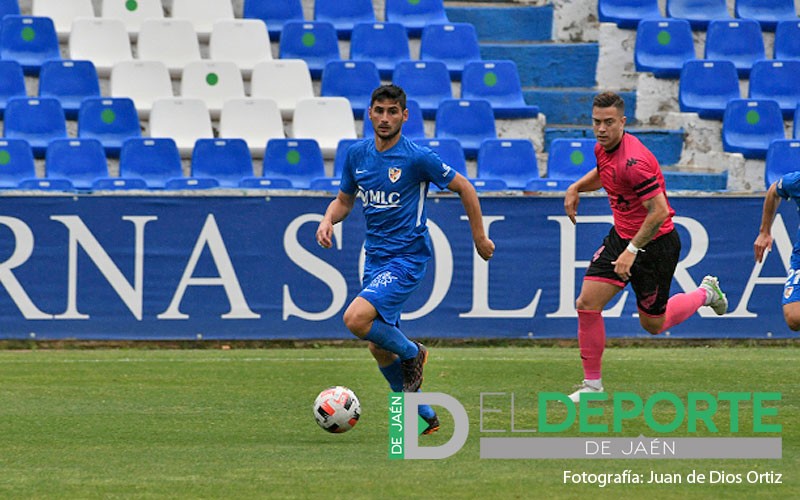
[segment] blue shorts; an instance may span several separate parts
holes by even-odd
[[[388,261],[376,262],[367,257],[365,264],[363,283],[364,287],[358,296],[362,297],[374,306],[383,320],[390,325],[398,326],[403,307],[410,296],[420,285],[424,277],[427,266],[427,260],[421,262],[404,258],[396,258]]]
[[[800,301],[800,271],[795,269],[790,269],[787,276],[784,286],[782,301],[782,305]]]

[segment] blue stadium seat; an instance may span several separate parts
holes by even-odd
[[[338,192],[340,188],[341,180],[340,178],[330,177],[325,177],[321,178],[313,179],[310,183],[309,188],[310,190],[323,191],[334,193]]]
[[[0,139],[0,188],[16,188],[23,181],[27,179],[32,179],[36,177],[34,160],[30,146],[25,140],[17,139]]]
[[[238,187],[240,182],[244,178],[253,176],[253,163],[247,143],[241,139],[199,139],[195,142],[191,162],[192,178],[212,178],[217,180],[220,187],[227,188]]]
[[[19,5],[19,0],[0,0],[0,18],[1,18],[7,15],[20,15],[21,11]]]
[[[467,158],[476,158],[481,144],[484,139],[496,139],[496,131],[494,115],[490,103],[485,100],[467,100],[449,99],[441,102],[436,115],[436,138],[454,138],[459,140]]]
[[[800,170],[800,141],[787,139],[778,139],[772,141],[769,145],[767,152],[765,166],[765,185],[767,189],[784,174]]]
[[[678,78],[685,61],[696,59],[691,27],[688,21],[681,19],[647,19],[640,22],[637,31],[634,52],[635,70],[640,71],[652,72],[655,77],[662,78]]]
[[[596,139],[564,138],[555,138],[550,144],[548,151],[547,176],[553,179],[562,179],[571,182],[579,179],[597,166],[594,150]]]
[[[14,97],[7,102],[4,118],[4,137],[9,138],[26,139],[29,143],[36,158],[43,158],[49,142],[54,139],[67,138],[66,121],[60,102],[54,98],[42,98]]]
[[[759,22],[763,30],[768,31],[775,31],[777,24],[781,21],[797,21],[798,16],[795,10],[795,4],[794,0],[735,0],[735,14],[737,18],[753,19]]]
[[[785,119],[791,119],[800,100],[800,61],[796,60],[779,61],[769,60],[762,60],[754,63],[750,73],[749,86],[749,98],[754,99],[772,99],[778,102]]]
[[[139,178],[145,181],[149,188],[163,189],[169,180],[177,178],[183,178],[181,159],[177,144],[170,138],[144,138],[140,137],[125,140],[122,145],[119,162],[120,177],[129,178]]]
[[[396,23],[360,23],[355,25],[352,32],[350,44],[350,59],[357,61],[372,61],[377,67],[382,78],[390,78],[398,62],[411,59],[408,38],[406,31],[402,24]]]
[[[492,191],[504,191],[508,189],[508,187],[505,182],[501,179],[497,178],[487,179],[479,179],[475,178],[473,179],[469,179],[477,191],[481,192]]]
[[[777,24],[775,32],[774,43],[774,51],[773,58],[777,60],[800,60],[800,21],[782,21]]]
[[[468,177],[465,154],[460,142],[456,139],[452,138],[428,138],[413,141],[419,145],[427,147],[438,154],[442,161],[465,177]]]
[[[659,8],[657,0],[598,0],[598,18],[600,22],[606,22],[615,23],[620,29],[636,29],[640,20],[662,17]]]
[[[500,119],[509,118],[529,118],[536,117],[539,111],[539,107],[526,104],[523,96],[518,69],[515,62],[511,60],[497,60],[493,61],[473,61],[466,64],[463,71],[461,83],[461,99],[485,99],[490,102],[496,118]]]
[[[122,97],[117,98],[101,97],[86,98],[81,104],[78,116],[78,138],[92,138],[100,140],[105,149],[107,156],[112,157],[118,157],[123,143],[126,139],[141,136],[141,129],[135,105],[131,99]]]
[[[734,65],[731,61],[721,60],[692,60],[686,62],[681,72],[679,83],[679,103],[681,111],[697,113],[701,118],[721,120],[723,116],[728,100],[741,97],[738,74]]]
[[[325,177],[324,161],[319,147],[314,139],[271,139],[267,144],[264,160],[263,178],[282,178],[290,180],[294,188],[303,189],[309,189],[311,180]]]
[[[502,179],[509,189],[525,189],[528,180],[539,176],[538,165],[535,152],[531,141],[527,139],[487,139],[482,142],[478,153],[477,164],[477,179],[487,180],[492,179]]]
[[[281,59],[303,59],[307,64],[313,78],[319,79],[327,62],[341,59],[336,31],[332,23],[324,22],[305,22],[291,21],[284,24],[279,43],[279,53]]]
[[[800,139],[800,104],[799,102],[795,110],[793,125],[793,133],[792,137],[795,139]]]
[[[728,104],[723,118],[722,131],[723,149],[727,152],[741,153],[745,158],[754,158],[761,159],[765,158],[768,147],[772,140],[779,139],[785,139],[785,134],[782,113],[776,100],[731,99]]]
[[[243,18],[259,19],[265,22],[268,28],[269,34],[272,41],[278,41],[285,23],[291,21],[304,21],[304,16],[302,2],[301,0],[283,0],[279,1],[271,0],[244,0],[243,9]]]
[[[362,140],[360,139],[343,139],[339,141],[334,159],[333,174],[333,178],[340,178],[342,173],[344,164],[346,160],[347,151],[351,145]]]
[[[423,30],[420,45],[420,59],[425,61],[436,60],[444,62],[449,70],[452,79],[459,80],[465,64],[470,61],[481,59],[479,44],[475,27],[468,23],[450,23],[448,24],[429,24]]]
[[[18,188],[24,190],[49,191],[74,191],[75,189],[71,182],[67,179],[30,178],[21,181]]]
[[[392,79],[393,83],[403,88],[409,99],[416,100],[423,112],[424,118],[430,119],[434,118],[441,102],[445,99],[453,99],[450,76],[446,65],[440,61],[404,61],[397,64]]]
[[[355,117],[361,118],[364,112],[369,106],[372,92],[381,85],[381,79],[377,68],[373,62],[369,61],[329,61],[322,72],[320,97],[333,97],[338,96],[348,98]]]
[[[20,63],[26,75],[38,75],[42,63],[48,60],[61,58],[58,38],[53,21],[47,17],[12,15],[5,15],[0,23],[0,59],[7,60],[14,60]]]
[[[314,20],[319,21],[330,22],[336,29],[339,38],[349,39],[355,24],[360,23],[372,23],[376,21],[372,0],[350,0],[344,1],[314,0]]]
[[[434,24],[449,23],[445,9],[443,0],[420,0],[415,2],[407,0],[385,0],[385,19],[389,22],[398,22],[405,26],[410,37],[420,37],[424,27],[428,24]]]
[[[666,7],[667,17],[685,19],[690,22],[693,30],[705,30],[708,26],[710,21],[715,20],[727,20],[731,18],[727,8],[726,0],[667,0]]]
[[[705,48],[705,59],[714,60],[729,60],[733,62],[740,77],[747,77],[754,62],[766,58],[763,38],[760,26],[757,21],[744,19],[729,21],[712,21],[708,26]]]
[[[410,139],[415,141],[419,139],[425,138],[424,121],[422,111],[417,102],[412,99],[407,99],[406,104],[408,111],[408,119],[403,126],[402,130],[402,134]],[[368,109],[365,109],[363,117],[364,122],[363,133],[362,135],[365,139],[374,137],[374,130],[368,116]]]
[[[172,178],[167,181],[164,187],[165,190],[201,190],[212,189],[220,187],[219,183],[216,179],[208,177],[201,178],[191,177],[183,177],[181,178]]]
[[[53,97],[58,99],[61,103],[67,119],[76,119],[82,102],[85,97],[100,97],[100,87],[97,72],[93,63],[87,60],[58,60],[56,61],[45,61],[41,66],[39,77],[39,85],[38,96],[43,97]]]
[[[45,171],[47,179],[68,179],[76,189],[92,189],[96,180],[110,177],[104,151],[101,143],[94,139],[80,139],[68,138],[66,139],[57,139],[50,142],[46,150],[45,163]]]
[[[8,100],[13,97],[26,97],[25,79],[21,65],[15,61],[0,61],[0,117],[2,117]]]
[[[566,179],[558,179],[546,177],[538,178],[529,179],[524,188],[524,191],[529,192],[538,192],[542,191],[546,192],[551,191],[565,191],[574,181]]]

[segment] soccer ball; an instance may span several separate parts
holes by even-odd
[[[325,430],[332,433],[342,433],[347,431],[355,426],[360,416],[361,407],[358,398],[352,390],[342,386],[336,386],[324,390],[318,395],[314,403],[314,414],[317,424]]]

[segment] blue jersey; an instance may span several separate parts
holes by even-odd
[[[778,180],[776,193],[783,199],[791,199],[797,203],[800,212],[800,172],[793,172],[783,176]],[[800,269],[800,231],[799,229],[793,248],[793,253],[790,264],[792,269]]]
[[[360,141],[349,147],[343,169],[340,191],[354,196],[362,203],[366,224],[365,250],[367,255],[381,259],[404,255],[414,255],[427,260],[431,254],[428,237],[425,203],[429,181],[444,189],[453,179],[457,172],[448,166],[432,150],[417,145],[402,135],[396,145],[383,153],[376,150],[374,139]]]

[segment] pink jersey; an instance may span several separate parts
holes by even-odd
[[[642,202],[662,193],[666,196],[664,178],[656,158],[637,138],[628,133],[624,133],[620,144],[610,152],[605,151],[600,144],[596,144],[595,149],[598,170],[603,188],[607,191],[617,233],[623,238],[629,240],[633,238],[643,223],[648,213]],[[654,239],[667,233],[674,229],[672,217],[675,213],[668,201],[669,215],[662,225]]]

